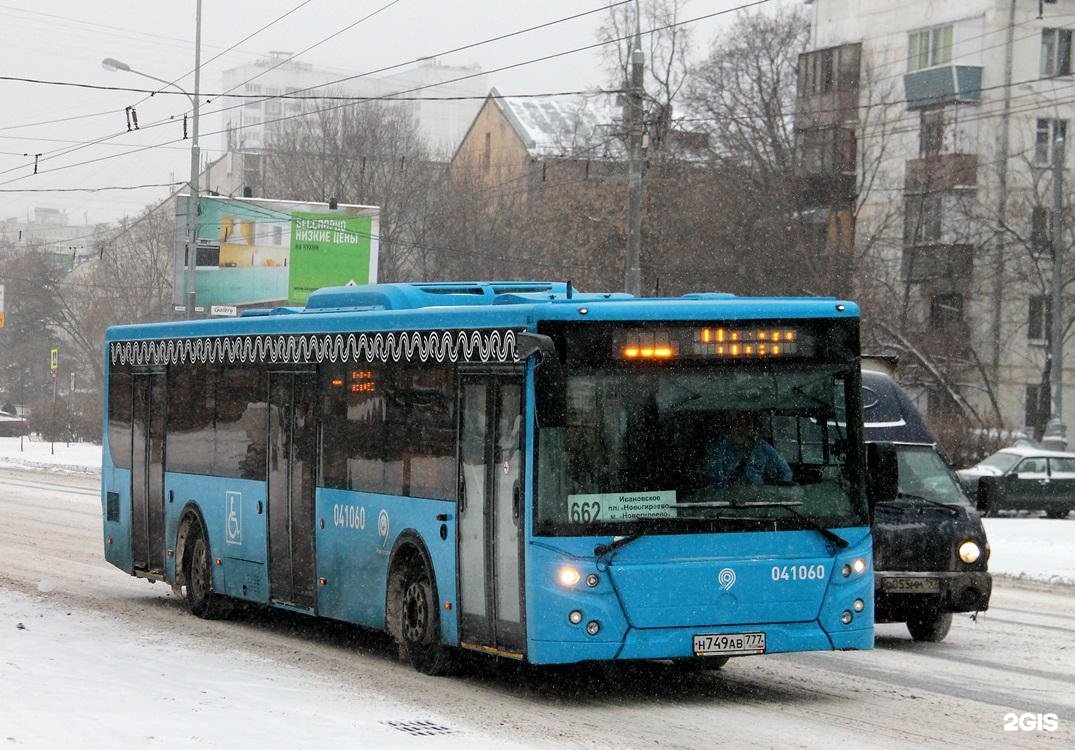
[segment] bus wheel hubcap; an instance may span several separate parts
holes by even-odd
[[[428,605],[423,583],[419,581],[414,581],[408,586],[404,600],[404,616],[403,629],[405,638],[411,642],[421,642],[426,636],[428,615]]]
[[[208,575],[208,563],[206,549],[202,541],[197,545],[192,575],[192,580],[191,584],[196,597],[200,598],[208,589],[207,581]]]

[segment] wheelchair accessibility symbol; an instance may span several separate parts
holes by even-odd
[[[241,495],[241,492],[228,491],[226,494],[226,542],[230,544],[242,545]]]

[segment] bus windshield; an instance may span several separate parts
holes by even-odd
[[[562,423],[541,427],[538,435],[536,529],[540,534],[563,535],[763,530],[808,528],[811,522],[834,526],[865,525],[865,507],[856,484],[858,453],[834,415],[842,408],[851,375],[835,364],[802,368],[676,367],[591,369],[566,375]]]

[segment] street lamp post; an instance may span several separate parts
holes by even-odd
[[[1043,436],[1043,442],[1061,450],[1066,449],[1066,428],[1062,412],[1063,345],[1062,338],[1064,330],[1062,289],[1063,283],[1063,166],[1065,139],[1059,132],[1059,120],[1053,120],[1054,131],[1052,144],[1053,152],[1053,243],[1052,315],[1050,337],[1050,377],[1052,388],[1051,416]]]
[[[197,219],[199,203],[200,152],[199,147],[200,51],[202,0],[196,0],[196,32],[195,47],[194,92],[191,94],[174,83],[134,69],[124,62],[111,58],[105,58],[101,63],[106,70],[127,72],[159,82],[176,89],[188,97],[192,106],[191,150],[189,191],[186,234],[187,238],[186,255],[184,267],[185,317],[190,320],[195,317],[196,299],[195,274],[197,242]]]

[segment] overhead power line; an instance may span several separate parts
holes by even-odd
[[[603,6],[586,12],[571,15],[535,26],[500,35],[432,55],[434,57],[441,57],[454,52],[472,48],[550,26],[597,12],[606,10],[629,0],[621,0],[621,2]],[[120,130],[106,136],[63,149],[42,152],[42,161],[46,161],[75,152],[82,149],[123,135],[128,130]],[[430,56],[424,56],[376,70],[338,80],[324,85],[334,85],[339,82],[373,74],[416,63]],[[146,130],[175,122],[177,116],[173,115],[151,123],[143,125],[139,130]],[[0,175],[19,169],[19,166],[8,170],[0,171]],[[301,89],[294,93],[311,90],[315,87]],[[351,23],[348,28],[353,27],[355,23]],[[227,107],[218,111],[226,111]],[[142,92],[148,91],[143,88]]]
[[[529,65],[621,42],[633,35],[631,34],[550,54],[484,71],[461,76],[443,81],[418,86],[388,94],[383,97],[367,99],[366,102],[382,101],[387,97],[393,97],[408,94],[430,88]],[[660,31],[690,24],[765,4],[771,0],[756,0],[731,8],[702,15],[645,30],[643,34],[652,34]],[[261,125],[275,123],[335,110],[352,104],[351,103],[314,109],[265,121]],[[84,165],[139,152],[154,146],[142,148],[45,170],[39,169],[37,173],[53,172]],[[74,147],[60,154],[43,154],[44,158],[38,160],[44,162],[61,155],[66,155],[87,146],[95,144],[89,143],[82,147]],[[27,168],[28,164],[0,171],[0,175]],[[3,186],[33,175],[26,175],[1,182]],[[162,142],[156,146],[170,145],[183,140],[179,138]],[[167,121],[162,121],[140,128],[143,130],[160,125]],[[110,139],[122,133],[118,133],[112,136],[103,137],[94,143]],[[204,134],[207,136],[226,132],[224,129]],[[526,30],[494,38],[498,39],[527,31]],[[244,129],[249,126],[233,126],[233,130]],[[227,107],[217,111],[222,112],[235,107]],[[552,21],[542,26],[549,26]],[[275,97],[265,97],[270,100]]]
[[[268,98],[279,99],[321,101],[347,101],[351,102],[370,101],[438,101],[483,100],[489,95],[487,93],[478,95],[435,96],[396,96],[392,95],[372,96],[344,95],[306,95],[286,94],[276,95]],[[0,81],[9,81],[58,86],[137,93],[148,93],[155,95],[181,96],[187,99],[187,95],[180,91],[156,91],[152,89],[133,87],[109,86],[76,82],[4,76],[0,76]],[[553,97],[585,94],[594,92],[585,90],[519,94],[501,94],[502,97],[520,98]],[[232,98],[265,100],[266,96],[261,94],[202,93],[208,100],[225,96]],[[138,129],[144,130],[151,126],[146,125]],[[119,112],[123,110],[112,110],[108,113]]]
[[[54,193],[77,192],[90,192],[117,191],[136,190],[148,188],[170,187],[174,187],[185,184],[184,182],[172,182],[170,183],[158,183],[137,185],[121,186],[84,187],[76,188],[36,188],[0,189],[0,193],[34,193],[45,192]]]

